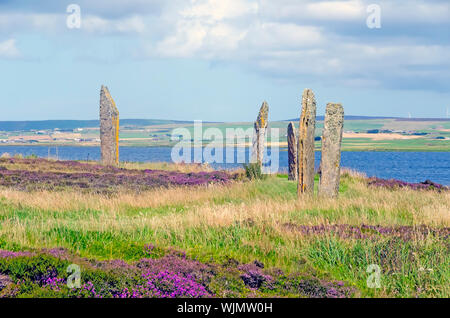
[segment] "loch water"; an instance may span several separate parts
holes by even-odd
[[[441,184],[450,185],[450,152],[383,152],[365,151],[359,152],[353,151],[349,152],[343,151],[341,158],[341,166],[365,173],[369,177],[374,176],[387,179],[397,179],[409,182],[421,182],[428,179]],[[0,154],[7,153],[11,155],[20,154],[24,156],[34,155],[45,158],[50,157],[62,160],[100,160],[100,147],[70,146],[51,147],[41,146],[0,146]],[[172,162],[172,147],[120,147],[120,160],[134,162]],[[211,163],[213,167],[219,169],[231,169],[242,167],[242,163],[236,163],[238,157],[239,149],[228,149],[234,156],[235,160],[231,163]],[[287,151],[280,149],[278,160],[279,171],[287,171]],[[241,156],[245,153],[245,162],[249,161],[249,148],[241,149]],[[320,161],[321,153],[316,151],[316,167]],[[227,149],[223,149],[222,153],[225,160]],[[194,151],[191,151],[191,159],[194,155]],[[269,148],[268,153],[270,158],[271,153]]]

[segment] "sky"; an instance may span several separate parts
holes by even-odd
[[[310,87],[315,92],[319,115],[323,115],[327,102],[342,103],[347,115],[418,117],[445,117],[450,105],[450,0],[398,0],[394,1],[358,0],[325,1],[295,0],[89,0],[0,0],[0,120],[97,119],[101,84],[108,87],[119,109],[121,118],[136,118],[215,121],[254,121],[264,99],[270,104],[270,120],[299,118],[302,91]],[[72,3],[80,9],[79,15],[73,10]]]

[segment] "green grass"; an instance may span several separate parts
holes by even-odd
[[[404,242],[400,243],[393,240],[343,242],[332,238],[328,240],[318,240],[308,251],[308,255],[314,266],[332,273],[334,277],[348,281],[352,281],[369,296],[376,296],[375,290],[368,288],[366,282],[368,276],[366,270],[371,264],[379,265],[383,270],[381,277],[381,285],[386,293],[398,297],[414,297],[424,290],[428,290],[428,296],[436,297],[443,296],[435,287],[440,286],[445,295],[449,292],[448,287],[450,275],[449,258],[445,256],[448,251],[445,245],[431,241],[419,242]]]
[[[448,217],[437,212],[448,210],[448,195],[444,193],[412,192],[397,190],[370,189],[360,177],[344,174],[341,179],[340,198],[334,201],[303,197],[298,201],[296,183],[288,181],[285,175],[272,176],[267,178],[216,189],[180,189],[181,199],[167,195],[155,203],[145,204],[145,198],[155,196],[153,192],[139,194],[135,198],[143,201],[144,205],[131,199],[112,205],[97,205],[99,200],[106,200],[100,195],[82,196],[66,208],[43,208],[31,196],[18,192],[19,200],[5,192],[0,192],[0,249],[17,251],[45,248],[64,247],[80,256],[101,260],[121,259],[131,262],[145,257],[144,246],[151,243],[159,248],[159,257],[171,249],[185,251],[189,258],[220,264],[230,258],[246,264],[256,259],[264,263],[267,268],[280,268],[287,273],[302,273],[330,280],[343,280],[356,287],[364,297],[449,297],[450,264],[448,238],[428,236],[424,239],[405,240],[381,235],[368,239],[345,238],[332,234],[305,236],[283,227],[283,224],[306,225],[335,224],[401,226],[425,225],[440,228],[448,226]],[[377,263],[382,269],[382,289],[367,288],[367,266]],[[422,208],[433,206],[434,215],[424,215]],[[50,193],[35,193],[59,204]],[[71,198],[69,190],[66,201]]]

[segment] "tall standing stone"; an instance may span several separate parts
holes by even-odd
[[[288,150],[288,169],[289,167],[288,175],[288,179],[291,180],[297,180],[298,171],[297,166],[297,137],[296,130],[295,126],[293,122],[290,122],[288,126],[287,132]]]
[[[315,151],[315,135],[316,113],[316,103],[314,93],[309,89],[305,89],[303,93],[302,102],[302,111],[300,119],[298,145],[297,157],[298,175],[298,195],[303,193],[314,194],[314,173]]]
[[[102,85],[100,95],[100,128],[101,150],[101,159],[103,164],[108,165],[118,165],[119,161],[119,113],[114,101],[109,92],[108,88]]]
[[[341,150],[341,146],[343,133],[344,115],[344,110],[341,104],[335,104],[329,103],[326,108],[322,141],[321,175],[319,189],[319,195],[329,197],[337,197],[339,192],[340,172]]]
[[[255,134],[253,140],[252,157],[252,161],[259,163],[262,167],[264,151],[265,143],[265,138],[268,125],[268,116],[269,108],[268,104],[265,100],[261,107],[256,121],[254,125]]]

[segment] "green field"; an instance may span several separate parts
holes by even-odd
[[[343,151],[450,151],[450,121],[440,120],[433,121],[425,120],[366,119],[345,120],[344,127],[345,135],[343,141]],[[180,122],[156,120],[121,120],[120,145],[125,146],[155,147],[160,146],[173,146],[178,142],[171,139],[174,129],[185,128],[190,134],[191,138],[194,138],[194,126],[192,122]],[[97,121],[91,121],[89,126],[74,130],[80,137],[73,136],[73,140],[67,139],[48,141],[43,141],[32,144],[45,146],[56,145],[99,145],[99,130],[95,125]],[[226,143],[227,129],[234,129],[251,130],[254,124],[247,122],[240,123],[202,123],[203,134],[207,129],[213,128],[221,133]],[[268,142],[281,142],[285,147],[288,121],[270,121],[269,128],[278,128],[278,139],[271,135],[269,129],[268,136]],[[0,125],[0,139],[4,140],[10,137],[25,136],[31,137],[37,133],[33,131],[2,131]],[[380,137],[376,134],[366,135],[367,131],[372,130],[386,131],[395,136],[391,138]],[[321,137],[323,129],[323,121],[318,121],[316,125],[316,136]],[[73,127],[77,124],[86,124],[85,122],[65,123],[61,124],[66,127]],[[204,145],[211,143],[211,138],[200,136]],[[54,139],[59,137],[51,131],[41,131],[41,134],[49,133]],[[51,123],[45,122],[45,126],[40,121],[38,127],[50,127]],[[24,144],[23,143],[2,143],[2,145]],[[30,124],[20,124],[25,127],[35,127]],[[426,134],[418,137],[414,134]],[[320,150],[320,142],[316,144]],[[83,142],[74,138],[83,139]],[[249,145],[250,139],[245,144]],[[242,140],[237,143],[245,142]]]

